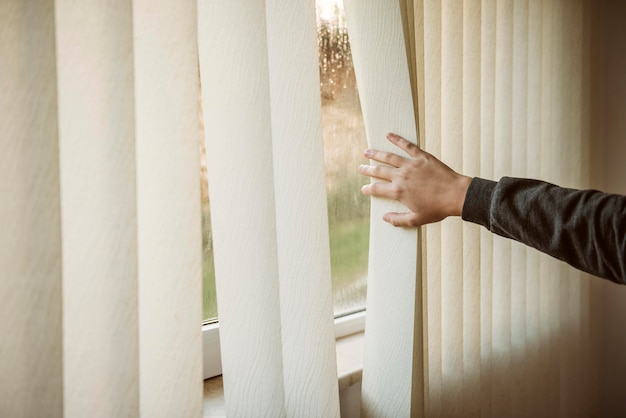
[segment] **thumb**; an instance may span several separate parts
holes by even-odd
[[[391,212],[387,213],[383,216],[383,220],[389,223],[394,226],[399,227],[415,227],[419,226],[423,223],[418,215],[412,212],[396,213],[398,212]]]

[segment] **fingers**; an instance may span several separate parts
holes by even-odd
[[[400,193],[398,187],[394,183],[390,182],[374,182],[376,183],[367,184],[361,187],[361,192],[365,195],[375,197],[397,200],[400,198]]]
[[[385,163],[395,167],[399,167],[407,162],[407,158],[398,155],[394,153],[371,149],[367,149],[364,154],[366,158]],[[392,133],[387,134],[387,139],[394,144],[405,151],[411,156],[415,158],[422,154],[423,152],[419,147],[400,136]]]
[[[420,226],[422,223],[419,216],[412,212],[399,213],[395,212],[391,212],[384,215],[383,220],[389,223],[394,226],[399,227],[413,227]]]
[[[377,165],[369,166],[371,165],[359,165],[359,172],[364,175],[381,179],[387,180],[391,181],[393,173],[393,168],[387,166]]]
[[[407,159],[396,154],[373,149],[369,149],[364,152],[364,156],[369,159],[385,163],[394,167],[399,167],[405,163]]]
[[[413,157],[417,157],[422,151],[418,146],[412,143],[400,136],[396,134],[392,133],[388,133],[386,137],[389,141],[396,145],[405,151]]]

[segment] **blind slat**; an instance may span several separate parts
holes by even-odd
[[[592,61],[591,44],[591,29],[592,1],[583,0],[580,5],[578,21],[581,25],[581,35],[580,56],[573,60],[573,65],[581,65],[580,84],[581,91],[580,118],[581,141],[580,146],[581,159],[580,180],[579,188],[590,188],[591,182],[591,162],[592,158],[591,147],[591,87],[592,83],[591,72]],[[587,274],[582,274],[580,280],[580,292],[579,296],[580,310],[579,328],[581,344],[580,363],[581,367],[579,377],[581,382],[578,388],[578,395],[580,399],[579,409],[581,416],[592,416],[593,399],[599,391],[593,391],[589,394],[586,390],[585,381],[591,387],[598,387],[593,376],[592,348],[594,343],[591,329],[592,315],[597,315],[592,306],[594,288],[592,286],[593,278]]]
[[[542,120],[541,108],[542,56],[542,19],[541,0],[529,0],[528,9],[528,62],[526,143],[527,147],[526,174],[532,178],[540,178],[541,144],[540,132]],[[526,272],[526,359],[531,366],[527,370],[528,395],[533,401],[527,405],[527,413],[531,416],[539,416],[542,412],[540,399],[545,395],[541,393],[541,357],[544,350],[540,336],[540,255],[536,251],[528,249],[527,253]]]
[[[493,246],[493,269],[492,296],[493,300],[492,337],[492,366],[493,380],[492,395],[492,416],[511,416],[512,381],[511,376],[511,314],[510,310],[511,300],[511,241],[498,237],[494,237]],[[494,179],[498,179],[510,172],[512,158],[512,76],[513,22],[513,3],[509,1],[498,1],[496,7],[495,73],[494,146]]]
[[[480,247],[480,229],[468,223],[463,223],[463,348],[464,354],[463,401],[464,415],[468,417],[481,416],[481,377],[483,373],[481,369],[481,311],[480,300],[481,296]],[[463,133],[463,173],[470,176],[479,176],[481,163],[480,146],[481,129],[480,125],[481,111],[480,85],[481,77],[481,4],[477,1],[463,3]]]
[[[464,372],[463,355],[463,310],[464,306],[463,289],[463,228],[460,219],[448,219],[441,223],[441,313],[442,389],[445,393],[444,415],[459,416],[464,414],[463,395],[464,390],[463,379]],[[463,78],[458,76],[463,70],[463,7],[453,0],[441,2],[441,84],[439,90],[441,105],[440,115],[441,119],[441,148],[440,157],[454,170],[463,172]]]
[[[202,317],[201,284],[202,253],[199,172],[198,71],[196,1],[183,0],[171,5],[168,1],[134,0],[133,5],[136,152],[137,160],[138,280],[139,325],[140,411],[142,417],[200,416],[202,411],[202,341],[198,321]]]
[[[137,239],[135,172],[135,116],[133,87],[132,5],[115,2],[82,2],[78,8],[74,2],[56,1],[59,107],[59,143],[62,192],[63,266],[64,413],[66,417],[130,416],[139,414]]]
[[[28,2],[9,0],[0,5],[0,59],[2,63],[0,74],[0,113],[0,191],[3,197],[0,206],[0,293],[0,306],[2,342],[0,346],[0,373],[4,382],[0,394],[0,415],[14,417],[46,415],[55,418],[63,415],[61,227],[57,104],[54,1]]]
[[[532,365],[527,363],[526,318],[527,314],[526,307],[526,283],[528,276],[526,269],[527,248],[520,243],[511,242],[511,362],[512,376],[511,409],[513,414],[517,416],[529,416],[527,410],[532,402],[529,393],[531,386],[528,379]],[[512,125],[511,148],[511,163],[510,172],[512,176],[527,177],[526,165],[527,155],[527,136],[526,132],[528,115],[528,52],[528,1],[521,0],[513,3],[512,80]]]
[[[556,281],[556,267],[554,261],[547,256],[542,254],[540,258],[540,293],[540,324],[542,347],[541,375],[539,383],[541,399],[541,410],[546,411],[552,416],[558,415],[558,381],[554,381],[558,376],[558,358],[555,354],[555,343],[553,339],[554,321],[558,323],[558,319],[553,310],[557,305],[555,285]],[[552,6],[550,1],[543,1],[542,6],[542,65],[541,104],[542,113],[541,136],[541,178],[550,181],[554,181],[551,169],[551,163],[552,153],[550,148],[552,135],[551,129],[552,109],[551,91],[552,87],[552,23]]]
[[[496,4],[495,0],[482,0],[481,5],[481,130],[480,143],[481,157],[480,176],[487,179],[494,179],[494,142],[495,80]],[[480,258],[481,292],[481,412],[486,416],[492,416],[492,394],[494,381],[493,377],[492,344],[493,335],[492,322],[493,302],[492,298],[493,266],[493,237],[488,231],[481,229]]]
[[[426,291],[426,327],[428,335],[427,358],[428,382],[426,386],[429,390],[424,394],[428,398],[426,416],[441,416],[443,409],[443,387],[442,364],[442,340],[441,317],[442,313],[441,252],[441,224],[432,224],[425,227],[426,266],[425,270]],[[441,156],[441,67],[442,63],[441,50],[442,39],[441,14],[441,1],[424,0],[424,26],[424,103],[424,134],[422,145],[425,150],[436,156]]]
[[[421,334],[414,335],[415,326],[420,326],[422,313],[420,293],[416,291],[421,270],[417,231],[397,228],[383,222],[381,218],[385,212],[406,211],[400,204],[383,199],[372,199],[371,215],[366,334],[362,394],[362,416],[409,416],[412,410],[411,399],[422,399],[421,395],[413,398],[413,392],[422,393],[422,376],[414,376],[414,367],[421,370],[422,350]],[[386,134],[391,131],[413,141],[417,140],[416,124],[400,5],[376,0],[345,2],[346,15],[356,75],[369,147],[401,153],[385,139]],[[421,405],[413,405],[416,411],[421,409]]]

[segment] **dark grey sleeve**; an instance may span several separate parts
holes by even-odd
[[[608,194],[593,190],[578,190],[563,188],[542,181],[504,177],[498,182],[474,178],[467,191],[462,216],[464,220],[476,223],[499,235],[519,241],[566,262],[581,270],[626,285],[626,196]]]

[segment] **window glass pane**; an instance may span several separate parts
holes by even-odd
[[[202,234],[202,248],[203,260],[202,264],[203,286],[203,322],[212,322],[217,320],[217,306],[215,284],[215,275],[213,253],[213,247],[209,204],[208,187],[207,164],[206,151],[204,137],[204,127],[202,119],[202,105],[200,101],[200,138],[199,142],[201,161],[200,183],[201,187]]]
[[[318,46],[321,86],[323,129],[331,256],[331,263],[335,312],[336,317],[365,308],[368,249],[369,243],[369,199],[360,193],[360,186],[367,181],[357,173],[357,165],[368,162],[361,156],[367,146],[357,87],[353,68],[342,0],[316,0],[318,23]]]

